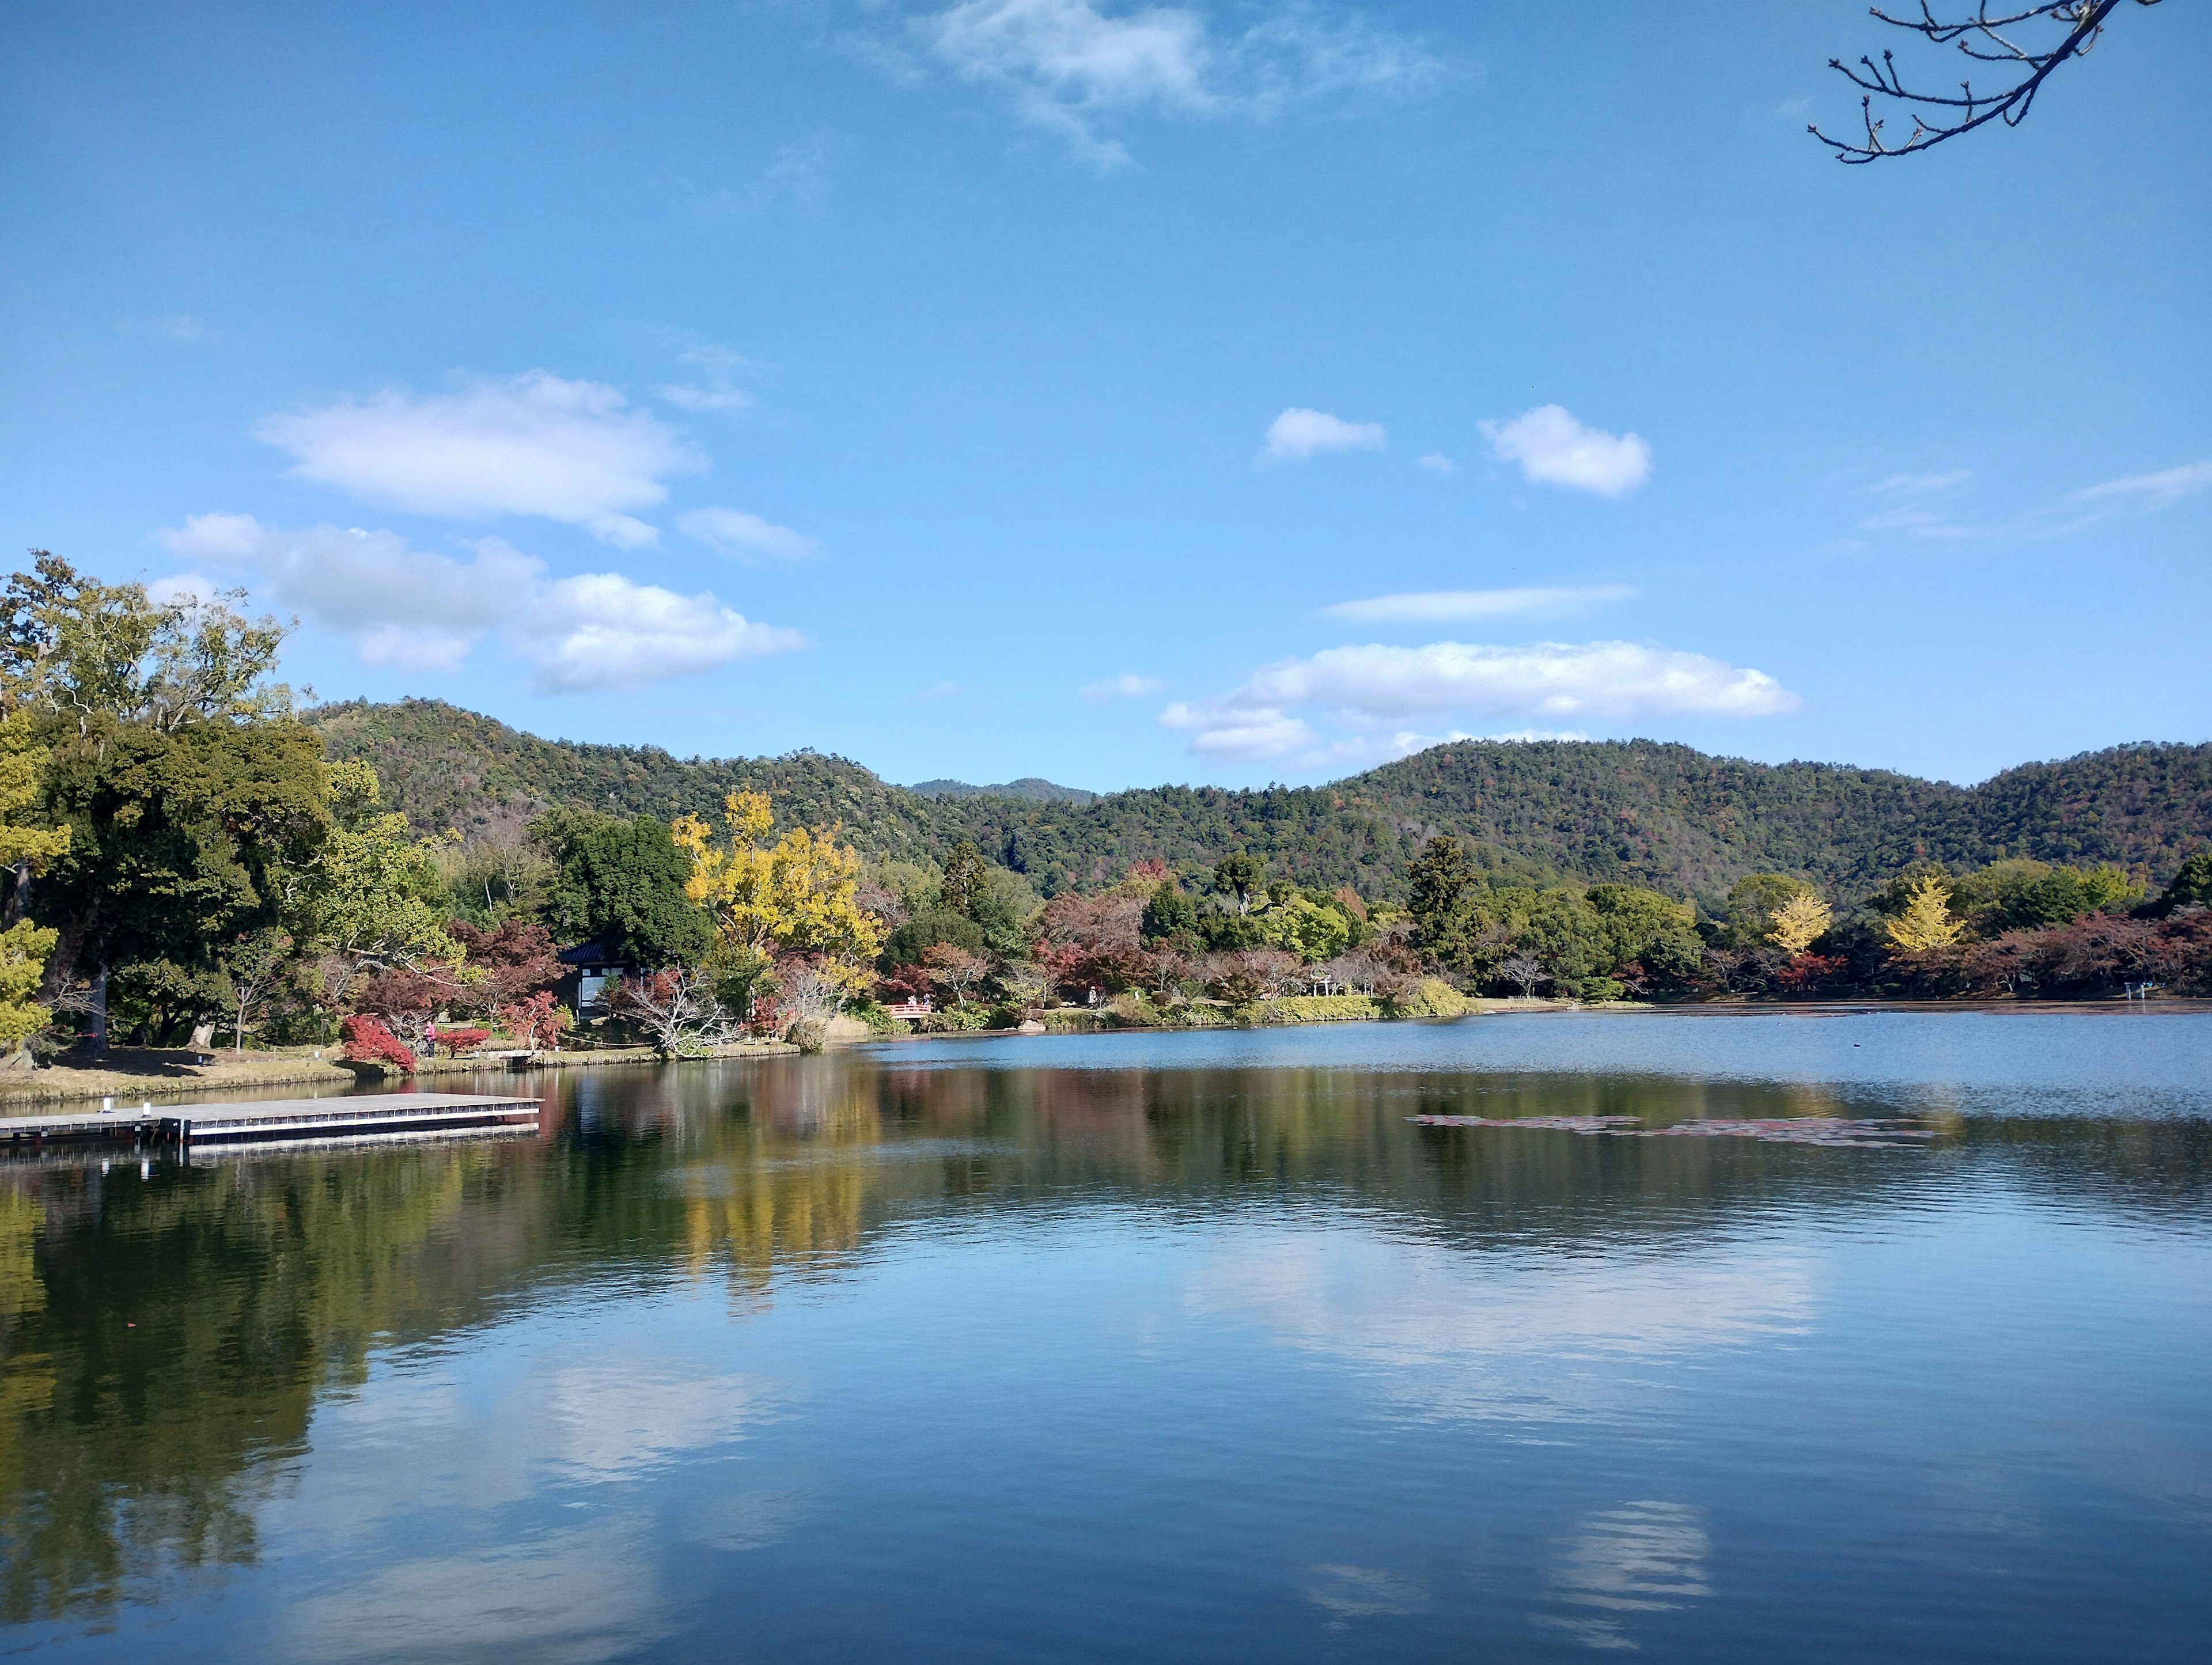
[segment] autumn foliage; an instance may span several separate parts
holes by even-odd
[[[343,1039],[343,1056],[351,1061],[384,1063],[411,1076],[416,1071],[416,1060],[413,1052],[394,1037],[380,1019],[369,1013],[356,1013],[343,1018],[340,1030]]]

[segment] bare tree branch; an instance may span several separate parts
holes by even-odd
[[[2090,51],[2120,0],[2053,0],[1993,16],[1987,0],[1979,0],[1972,15],[1953,20],[1936,18],[1927,0],[1921,0],[1922,18],[1893,16],[1877,7],[1870,9],[1875,18],[1940,45],[1952,45],[1975,62],[2008,66],[2021,73],[2012,85],[1979,94],[1963,79],[1956,96],[1908,88],[1887,50],[1879,62],[1862,55],[1856,69],[1832,58],[1829,65],[1861,89],[1864,143],[1832,138],[1814,124],[1808,130],[1848,164],[1919,152],[1998,118],[2014,127],[2026,118],[2044,82],[2061,64]],[[1915,129],[1906,143],[1893,145],[1882,137],[1885,122],[1872,112],[1875,96],[1897,101],[1911,113]],[[2039,22],[2061,25],[2067,33],[2047,50],[2036,51],[2001,32]],[[2157,5],[2160,0],[2134,0],[2140,6]]]

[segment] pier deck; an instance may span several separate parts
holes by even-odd
[[[535,1098],[466,1094],[379,1093],[231,1103],[175,1103],[103,1111],[49,1113],[0,1118],[0,1149],[41,1148],[51,1143],[208,1145],[281,1142],[536,1128],[541,1103]]]

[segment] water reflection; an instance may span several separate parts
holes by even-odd
[[[1534,1623],[1566,1631],[1587,1647],[1604,1650],[1636,1649],[1632,1615],[1676,1611],[1687,1601],[1711,1595],[1706,1569],[1711,1546],[1698,1511],[1682,1504],[1635,1502],[1589,1516],[1565,1544],[1551,1582],[1548,1607],[1533,1615]]]
[[[94,1620],[288,1566],[281,1596],[265,1598],[267,1648],[306,1658],[466,1656],[507,1646],[544,1658],[605,1659],[690,1633],[684,1604],[811,1532],[865,1536],[906,1509],[966,1521],[898,1442],[932,1438],[966,1506],[1008,1514],[1027,1506],[1016,1464],[991,1467],[1003,1419],[1070,1419],[1054,1461],[1091,1453],[1134,1493],[1252,1454],[1224,1429],[1152,1474],[1154,1446],[1183,1451],[1182,1396],[1275,1426],[1339,1510],[1385,1483],[1328,1447],[1444,1439],[1427,1455],[1647,1448],[1695,1419],[1720,1378],[1780,1407],[1770,1381],[1799,1351],[1858,1339],[1826,1364],[1894,1392],[1882,1347],[1937,1346],[1953,1315],[1863,1312],[1864,1246],[1951,1218],[2040,1210],[2027,1255],[2049,1258],[2057,1222],[2127,1243],[2203,1243],[2212,1121],[1970,1115],[1941,1081],[1903,1093],[1937,1131],[1929,1150],[1877,1151],[1409,1125],[1409,1115],[1639,1115],[1650,1127],[1711,1117],[1894,1115],[1902,1090],[1808,1080],[1272,1066],[1026,1068],[890,1053],[542,1077],[549,1110],[535,1138],[131,1164],[0,1167],[0,1613],[9,1621]],[[1712,1590],[1708,1516],[1687,1503],[1600,1499],[1706,1496],[1692,1487],[1619,1481],[1550,1522],[1558,1553],[1530,1578],[1502,1646],[1632,1647]],[[1467,1616],[1465,1591],[1400,1545],[1263,1545],[1291,1604],[1351,1638]],[[1972,1260],[1965,1232],[1899,1285],[1933,1303],[1956,1278],[1963,1312],[2012,1286]],[[2129,1498],[2212,1496],[2196,1451],[2106,1478]],[[881,1465],[837,1489],[785,1452],[793,1439],[822,1465],[865,1448]],[[973,1421],[899,1425],[908,1399],[928,1391]],[[2010,1495],[1949,1506],[1954,1517],[2051,1506]],[[989,1307],[988,1345],[953,1339],[967,1310]],[[1110,1487],[1091,1499],[1103,1522],[1144,1511]],[[2165,1362],[2135,1372],[2146,1393],[2186,1374]],[[1122,1384],[1158,1371],[1157,1407]],[[2193,1334],[2169,1311],[2154,1346]],[[678,1555],[720,1559],[679,1577]]]

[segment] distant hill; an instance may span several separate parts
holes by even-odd
[[[924,798],[952,798],[1000,797],[1027,801],[1087,803],[1095,802],[1101,795],[1084,789],[1061,786],[1033,775],[1000,784],[979,786],[949,779],[939,779],[916,783],[908,789]]]
[[[1402,895],[1406,866],[1429,835],[1449,831],[1473,843],[1478,860],[1499,877],[1630,880],[1713,903],[1747,872],[1794,872],[1846,893],[1865,890],[1917,859],[1973,865],[2005,855],[2123,862],[2163,883],[2189,851],[2212,840],[2212,745],[2136,744],[2013,769],[1972,789],[1881,771],[1806,763],[1766,765],[1653,742],[1456,742],[1324,787],[1250,790],[1168,786],[1094,796],[1036,780],[931,793],[890,784],[849,759],[804,751],[774,758],[679,759],[663,750],[544,740],[440,702],[326,705],[308,714],[333,757],[366,757],[416,825],[483,836],[516,829],[550,804],[588,805],[625,813],[716,813],[725,793],[748,786],[770,792],[782,824],[836,822],[864,852],[884,859],[933,860],[963,836],[1050,891],[1109,881],[1146,857],[1195,868],[1241,845],[1267,857],[1273,872],[1314,885],[1353,884],[1370,897]],[[1062,798],[1016,794],[1020,787],[1048,788]]]

